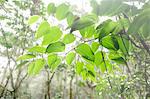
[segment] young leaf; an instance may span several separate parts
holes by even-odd
[[[17,67],[17,69],[20,68],[24,65],[28,63],[30,61],[25,61],[21,62],[21,63],[17,65],[16,69]]]
[[[43,21],[38,28],[37,32],[36,32],[35,36],[37,39],[43,36],[48,33],[49,33],[50,26],[48,22],[47,21]]]
[[[27,50],[30,52],[33,52],[44,53],[46,49],[46,48],[39,46],[35,46]]]
[[[49,69],[50,67],[53,71],[56,67],[57,69],[57,66],[60,64],[61,60],[56,54],[50,54],[48,57],[48,63]]]
[[[49,44],[46,50],[47,53],[58,52],[63,52],[65,49],[65,44],[61,42],[57,42]]]
[[[45,60],[41,58],[42,59],[38,59],[30,63],[30,65],[28,67],[28,74],[31,75],[35,75],[39,73],[44,66],[46,62],[45,61]]]
[[[59,27],[55,26],[50,28],[48,33],[45,35],[44,36],[42,44],[45,45],[47,45],[51,43],[55,42],[60,39],[61,35],[62,37],[62,32]]]
[[[74,42],[76,38],[75,37],[73,34],[66,34],[63,39],[63,43],[68,44]]]
[[[57,59],[57,55],[55,54],[52,54],[48,55],[48,65],[50,66],[55,63]]]
[[[33,69],[34,71],[35,62],[34,61],[30,63],[28,67],[28,73],[29,75],[33,75],[34,74]]]
[[[64,19],[67,15],[67,14],[69,11],[69,6],[63,3],[64,4],[59,5],[56,10],[56,17],[59,21],[60,20]]]
[[[95,61],[96,66],[99,66],[103,61],[102,53],[99,51],[95,54],[95,58],[94,63]]]
[[[30,25],[36,22],[40,17],[38,15],[34,15],[30,17],[28,21],[29,26]]]
[[[54,70],[59,66],[61,62],[61,58],[57,58],[56,62],[52,65],[51,66],[52,70]]]
[[[32,54],[27,54],[20,56],[17,60],[17,61],[21,60],[25,60],[35,58],[36,56]]]
[[[72,53],[67,54],[66,59],[66,63],[69,65],[71,65],[75,57],[75,53],[71,52]]]
[[[85,69],[83,69],[81,73],[83,80],[86,80],[88,76],[87,74],[87,70]]]
[[[91,61],[94,61],[94,54],[91,49],[89,45],[82,43],[83,44],[79,44],[76,48],[76,52],[78,53],[84,58]]]
[[[37,59],[35,62],[34,71],[33,69],[34,74],[38,74],[43,67],[44,67],[45,63],[46,63],[44,59],[40,58],[42,59]]]
[[[99,43],[97,42],[92,42],[92,44],[91,48],[93,52],[96,52],[99,47]]]
[[[83,62],[79,62],[79,60],[76,64],[76,70],[77,74],[81,74],[81,73],[83,69],[84,63]]]

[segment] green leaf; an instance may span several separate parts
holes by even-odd
[[[119,45],[117,39],[115,37],[111,36],[107,36],[103,38],[101,42],[100,40],[100,44],[104,47],[108,49],[114,50],[118,50],[119,49]]]
[[[92,14],[93,15],[86,15],[75,21],[73,23],[71,26],[68,26],[72,29],[70,30],[73,31],[83,29],[96,23],[97,21],[97,16]]]
[[[84,63],[82,62],[77,61],[76,66],[76,70],[77,74],[79,74],[80,75],[83,69]]]
[[[86,65],[87,73],[88,78],[90,78],[90,80],[95,81],[96,73],[93,65],[89,64]]]
[[[104,16],[112,16],[119,15],[119,14],[124,12],[128,13],[131,9],[132,7],[132,9],[135,8],[133,9],[137,8],[133,5],[129,5],[124,3],[125,0],[103,0],[99,3],[101,4],[98,4],[94,3],[93,10],[93,12],[99,15]]]
[[[92,82],[96,82],[96,76],[92,71],[88,71],[87,73],[88,79],[92,81]]]
[[[48,33],[45,35],[44,36],[42,44],[45,45],[47,45],[54,42],[58,41],[62,35],[62,32],[59,27],[55,26],[50,28]]]
[[[97,26],[96,30],[97,28],[97,32],[99,35],[99,40],[100,40],[104,37],[114,32],[115,29],[117,25],[117,23],[109,19],[109,20],[104,21],[103,23],[98,26]]]
[[[105,63],[104,60],[100,65],[100,69],[103,74],[106,70],[107,67],[108,72],[111,72],[112,70],[112,64],[111,66],[110,61],[106,60],[105,59]]]
[[[117,57],[119,58],[110,59],[116,62],[117,63],[122,64],[126,64],[126,62],[124,58],[122,57]]]
[[[71,65],[75,57],[75,53],[71,52],[68,54],[67,53],[66,59],[66,63],[69,65]]]
[[[72,24],[75,18],[75,17],[70,11],[67,16],[67,22],[69,26]]]
[[[73,34],[66,34],[63,39],[63,43],[68,44],[74,42],[76,38],[75,37]]]
[[[17,61],[21,60],[25,60],[35,58],[36,56],[32,54],[27,54],[20,56],[17,60]]]
[[[126,61],[121,54],[122,53],[114,52],[116,51],[111,51],[109,54],[109,58],[115,62],[121,64],[125,64],[126,62]]]
[[[87,70],[85,69],[83,69],[81,73],[83,80],[86,80],[88,76],[87,74]]]
[[[79,54],[84,58],[91,61],[94,61],[94,54],[91,49],[89,45],[82,43],[83,44],[79,44],[76,48],[77,49],[75,49],[78,54]]]
[[[43,21],[38,28],[37,32],[36,32],[35,36],[37,39],[43,36],[48,33],[49,33],[50,26],[48,22],[47,21]]]
[[[20,64],[18,64],[16,69],[20,68],[29,62],[30,61],[25,61],[21,62]]]
[[[128,33],[131,33],[129,34],[133,33],[134,34],[139,32],[139,31],[146,22],[150,22],[150,17],[149,12],[150,14],[150,8],[146,8],[148,9],[145,9],[142,11],[141,12],[138,16],[135,17],[133,21],[130,25],[128,29]],[[150,30],[150,29],[149,28],[149,30]]]
[[[34,61],[30,63],[28,67],[28,73],[29,75],[33,75],[34,74],[33,71],[34,70],[35,62]]]
[[[56,10],[56,17],[58,20],[62,20],[62,19],[66,18],[67,15],[69,11],[69,6],[63,3],[64,4],[59,5]]]
[[[50,3],[49,5],[48,3],[47,10],[48,15],[55,13],[56,9],[55,4],[54,3]]]
[[[57,42],[49,44],[46,50],[47,53],[58,52],[63,52],[65,49],[65,44],[61,42]]]
[[[130,48],[129,44],[130,45],[129,39],[128,41],[127,37],[123,36],[121,37],[117,37],[119,46],[119,49],[126,55],[128,55],[129,51],[129,46]]]
[[[94,34],[96,31],[94,27],[95,26],[90,26],[85,28],[84,28],[80,30],[80,34],[81,34],[83,38],[91,38]]]
[[[36,22],[40,17],[41,16],[35,15],[34,15],[30,17],[28,21],[29,26],[30,25]]]
[[[86,69],[89,71],[93,72],[95,75],[95,70],[93,65],[90,64],[86,64]]]
[[[93,52],[96,52],[99,47],[99,43],[97,42],[92,42],[91,48]]]
[[[45,53],[46,48],[39,46],[35,46],[27,50],[30,52],[36,52],[41,53]]]
[[[57,55],[55,54],[52,54],[48,55],[48,65],[50,66],[55,63],[57,59]]]
[[[61,59],[55,54],[50,54],[48,57],[48,64],[49,68],[52,68],[50,69],[55,70],[61,62]]]
[[[40,58],[42,59],[37,59],[35,62],[34,71],[33,69],[34,74],[38,74],[43,67],[44,67],[45,63],[46,63],[44,59]]]
[[[93,77],[95,77],[95,75],[92,71],[88,71],[88,74],[92,76]]]
[[[97,67],[98,66],[103,62],[103,57],[101,52],[99,50],[95,55],[95,60],[94,61]]]
[[[52,66],[51,64],[52,70],[54,70],[59,66],[61,62],[61,58],[57,58],[57,60]]]
[[[44,59],[40,58],[42,59],[38,59],[30,63],[28,67],[28,74],[30,75],[34,75],[39,74],[39,73],[46,63]]]

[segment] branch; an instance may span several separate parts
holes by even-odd
[[[103,60],[106,71],[107,75],[108,75],[108,71],[104,57],[104,55],[102,51],[101,52],[102,56],[102,60]],[[111,88],[112,90],[112,86],[109,76],[107,78]]]
[[[3,87],[3,89],[0,95],[0,98],[2,98],[6,89],[6,87],[8,84],[10,77],[8,77],[6,81],[6,85],[5,83],[4,87],[2,86],[0,87]],[[7,91],[9,91],[8,89]]]
[[[16,84],[15,89],[16,91],[21,85],[21,84],[23,81],[28,75],[27,72],[23,77],[18,84],[18,87]]]

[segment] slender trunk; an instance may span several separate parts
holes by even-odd
[[[79,93],[77,82],[78,84],[78,77],[76,75],[76,88],[75,99],[78,99],[78,91]]]
[[[48,82],[48,94],[47,92],[48,96],[48,99],[51,99],[50,88],[50,84]]]
[[[72,86],[73,77],[71,77],[70,84],[70,98],[68,99],[73,99],[73,95]]]
[[[13,95],[13,99],[16,99],[17,97],[17,90],[14,90]]]
[[[50,75],[48,70],[47,73],[47,95],[45,95],[49,97],[47,98],[50,99],[51,98],[50,91],[50,81],[49,83],[50,79]]]
[[[0,95],[0,99],[1,98],[3,97],[7,86],[9,81],[10,77],[8,77],[5,85]]]
[[[93,99],[94,99],[94,92],[92,87],[91,89],[91,93],[90,98]]]
[[[50,74],[48,70],[46,70],[47,72],[47,93],[48,99],[51,99],[51,83],[55,73],[54,71],[50,77]]]
[[[64,70],[63,74],[65,75],[64,80],[64,82],[63,87],[64,85],[63,92],[63,99],[66,99],[66,88],[65,84],[67,83],[66,80],[67,80],[66,77],[66,72]]]

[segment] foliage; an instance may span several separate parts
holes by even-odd
[[[92,12],[86,13],[77,14],[75,10],[72,9],[72,6],[67,3],[63,3],[57,6],[53,3],[49,3],[44,14],[38,15],[32,15],[28,20],[28,26],[37,25],[37,28],[33,37],[33,42],[39,42],[37,45],[33,44],[33,46],[26,48],[26,53],[18,58],[18,61],[28,63],[28,73],[30,76],[34,75],[38,75],[42,70],[48,72],[48,81],[47,79],[48,87],[47,86],[48,93],[48,97],[50,97],[49,93],[50,87],[51,82],[56,72],[62,72],[62,67],[66,71],[70,78],[70,99],[73,99],[72,93],[73,91],[72,85],[75,77],[79,78],[80,85],[76,85],[82,87],[87,87],[95,93],[93,97],[90,93],[91,99],[99,99],[108,98],[119,99],[117,98],[125,99],[148,98],[150,93],[149,86],[149,61],[148,63],[150,53],[149,40],[149,30],[150,18],[149,11],[150,13],[149,1],[134,0],[144,5],[140,8],[139,8],[131,2],[127,0],[103,0],[100,2],[95,0],[91,0]],[[61,25],[61,21],[66,21],[67,24],[66,29],[63,28],[59,25],[54,25],[48,21],[49,16],[55,18]],[[8,43],[2,43],[5,47],[10,48],[13,46]],[[109,16],[111,18],[101,21],[101,17]],[[2,40],[6,38],[2,38],[1,42]]]

